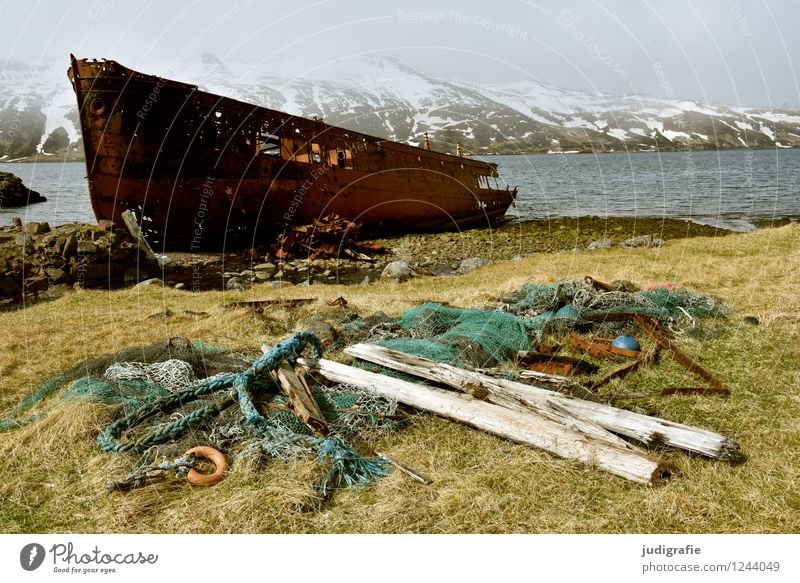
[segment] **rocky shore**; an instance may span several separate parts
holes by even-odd
[[[421,275],[446,276],[466,273],[488,262],[542,253],[583,252],[612,247],[658,247],[671,240],[699,236],[724,236],[733,232],[673,219],[587,218],[550,220],[508,224],[496,228],[432,234],[413,234],[370,241],[385,247],[388,253],[375,255],[368,260],[336,259],[304,259],[278,260],[268,254],[267,248],[225,253],[174,253],[160,261],[149,259],[128,232],[104,221],[96,225],[67,225],[51,228],[47,223],[15,221],[13,226],[0,228],[0,303],[10,305],[41,299],[50,299],[78,289],[112,289],[126,286],[156,284],[194,291],[214,289],[243,290],[255,285],[278,287],[294,285],[306,286],[332,283],[367,284],[381,278],[398,281]]]

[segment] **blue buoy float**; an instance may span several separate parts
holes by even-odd
[[[629,336],[618,336],[612,341],[611,345],[614,347],[627,350],[637,351],[641,351],[640,345],[637,339],[633,337]]]

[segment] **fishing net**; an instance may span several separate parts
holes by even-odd
[[[32,406],[60,387],[73,382],[59,397],[63,400],[79,400],[117,407],[113,422],[97,439],[105,452],[137,454],[136,467],[126,479],[109,484],[116,490],[139,486],[153,472],[172,470],[183,476],[192,463],[183,453],[200,443],[223,450],[234,464],[241,454],[251,455],[255,451],[266,458],[287,460],[311,454],[328,469],[315,488],[322,496],[340,487],[366,485],[388,471],[384,459],[366,459],[346,442],[366,445],[400,426],[396,402],[355,387],[314,385],[312,391],[332,432],[326,437],[319,437],[295,415],[289,403],[269,373],[286,360],[290,361],[307,345],[312,345],[318,358],[322,353],[318,337],[306,332],[295,335],[252,362],[235,353],[183,340],[172,339],[165,343],[127,349],[114,354],[90,359],[55,377],[25,401]],[[132,357],[145,359],[141,361],[125,361]]]
[[[550,284],[530,283],[523,285],[521,289],[500,298],[505,304],[508,311],[524,318],[531,329],[552,332],[559,332],[577,326],[596,331],[607,331],[635,326],[630,322],[617,322],[603,321],[602,316],[623,313],[654,317],[673,330],[686,323],[694,326],[694,318],[712,315],[724,316],[727,310],[719,300],[693,291],[662,288],[636,291],[621,285],[619,290],[607,291],[596,289],[591,282],[576,280],[558,282]]]
[[[447,307],[437,303],[425,303],[420,306],[407,310],[396,323],[409,337],[396,337],[378,341],[380,345],[411,354],[458,366],[486,367],[514,359],[518,351],[531,349],[531,338],[528,325],[519,317],[499,310],[484,310]]]
[[[165,341],[131,347],[113,353],[90,358],[79,363],[70,369],[59,373],[48,379],[43,385],[20,401],[6,416],[0,423],[0,432],[21,427],[37,420],[38,416],[34,415],[22,416],[25,412],[72,382],[85,376],[102,377],[112,365],[135,362],[144,365],[164,362],[173,359],[186,363],[191,369],[193,378],[206,378],[221,372],[236,372],[245,370],[250,364],[242,355],[199,342],[192,342],[182,337],[174,337]],[[120,397],[121,401],[134,395],[139,388],[144,392],[155,390],[145,384],[132,383],[128,389],[123,388]],[[127,380],[149,381],[151,383],[166,380],[149,370]],[[112,374],[124,374],[118,367]]]

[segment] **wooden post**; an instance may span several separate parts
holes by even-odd
[[[670,465],[651,458],[639,451],[615,445],[586,433],[570,428],[532,413],[524,413],[429,386],[405,381],[324,359],[320,360],[298,359],[298,363],[330,381],[361,387],[404,404],[448,418],[513,441],[530,445],[561,457],[577,460],[635,482],[650,485],[660,484],[669,480],[676,470]]]
[[[574,398],[528,384],[496,378],[375,345],[357,344],[344,350],[347,354],[383,366],[457,388],[467,383],[485,388],[494,395],[500,395],[523,402],[539,410],[552,410],[552,403],[556,403],[576,417],[601,427],[616,434],[635,439],[644,444],[661,444],[698,453],[711,458],[737,460],[739,455],[739,446],[736,442],[716,433],[698,428],[636,413],[604,404]]]

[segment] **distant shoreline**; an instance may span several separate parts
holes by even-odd
[[[764,151],[799,150],[800,146],[780,147],[776,146],[768,147],[748,147],[744,146],[724,148],[715,147],[689,147],[677,145],[673,148],[662,148],[655,150],[635,149],[613,150],[596,150],[588,149],[561,151],[536,151],[512,152],[470,153],[466,157],[519,156],[547,155],[606,154],[633,154],[646,153],[651,154],[670,153],[703,152],[748,151]],[[85,163],[85,157],[64,159],[57,156],[36,155],[23,158],[8,160],[0,160],[0,164],[44,163],[48,164],[57,163]]]

